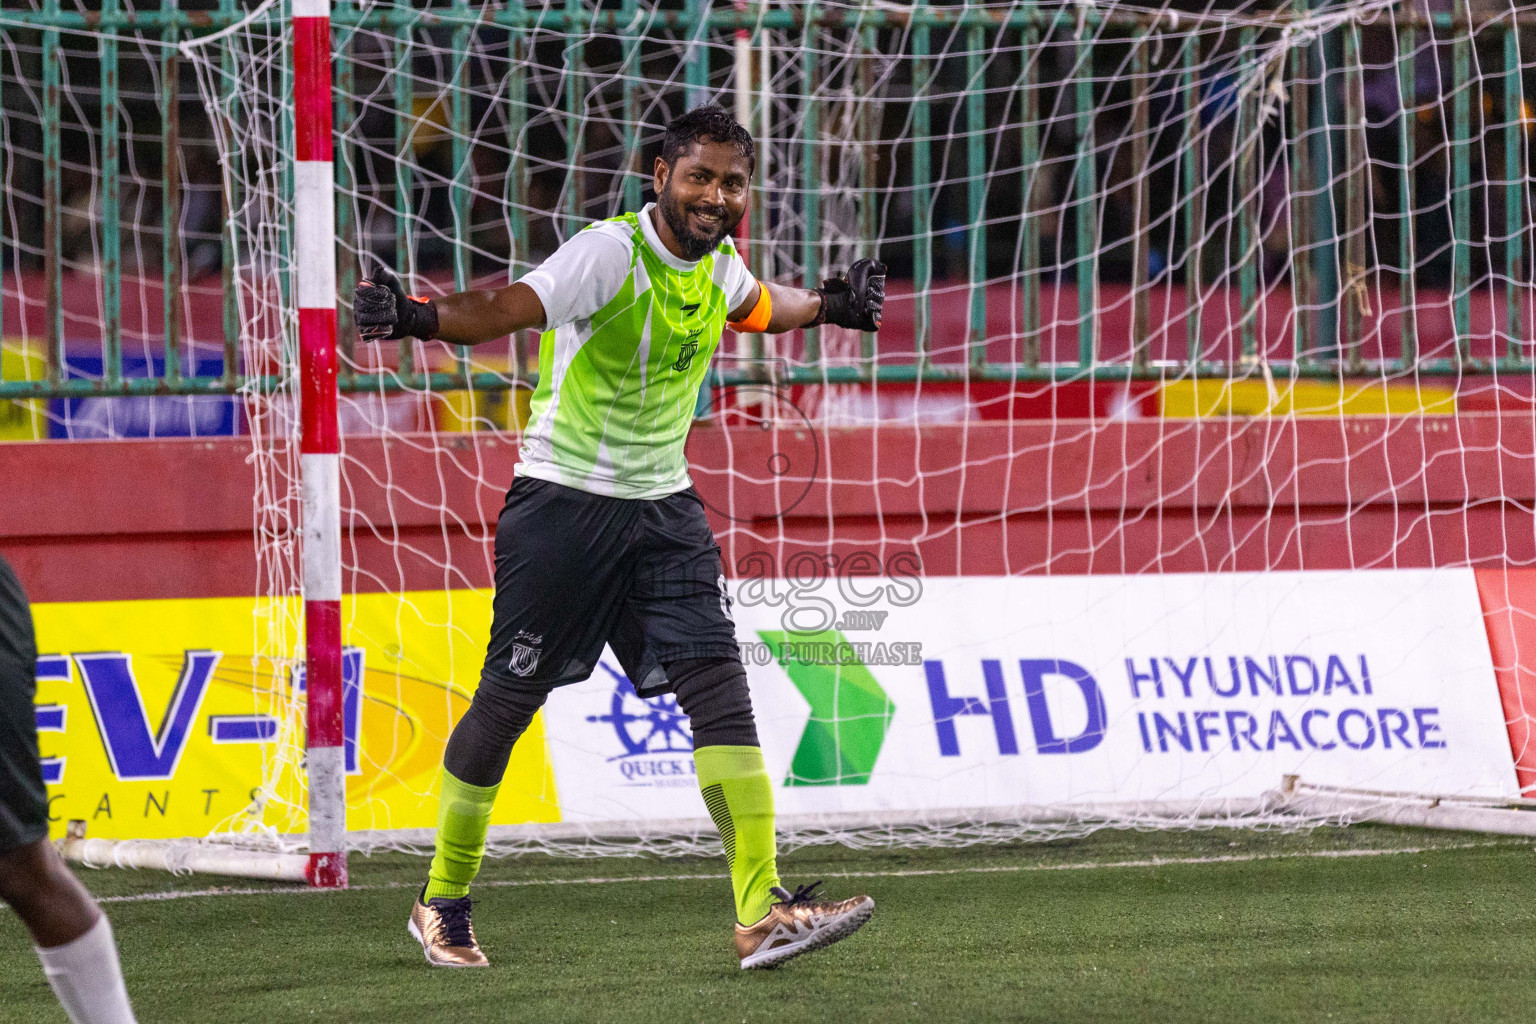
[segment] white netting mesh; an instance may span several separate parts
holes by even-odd
[[[1085,4],[891,5],[750,5],[745,38],[665,3],[425,9],[379,3],[336,10],[338,239],[343,297],[376,260],[398,268],[418,293],[510,283],[587,222],[639,207],[665,120],[708,98],[745,114],[759,143],[759,163],[744,245],[759,277],[803,284],[876,252],[892,266],[892,299],[878,339],[834,328],[770,338],[725,337],[719,371],[748,386],[715,388],[691,450],[730,573],[740,578],[793,576],[796,556],[869,557],[882,572],[910,553],[923,574],[1169,573],[1518,563],[1533,556],[1528,522],[1491,542],[1478,535],[1469,494],[1437,498],[1400,450],[1432,413],[1531,406],[1529,256],[1527,62],[1514,6],[1472,7],[1475,32],[1378,0],[1322,10]],[[355,677],[364,694],[350,824],[373,843],[413,845],[432,818],[433,759],[477,678],[489,617],[490,542],[523,416],[537,339],[517,337],[460,354],[437,342],[375,347],[355,342],[343,310],[344,553]],[[259,596],[273,599],[257,656],[277,680],[263,709],[286,724],[267,756],[264,827],[284,831],[301,809],[298,689],[286,683],[301,637],[291,179],[290,37],[276,5],[214,40],[186,44],[222,159],[246,370],[273,378],[245,395],[258,479]],[[1252,803],[1167,803],[1174,812],[1029,813],[992,794],[1000,812],[907,827],[850,812],[806,827],[800,839],[929,843],[1076,832],[1102,824],[1286,823]],[[635,825],[631,840],[580,822],[493,834],[493,847],[681,851],[713,848],[697,814],[695,826]],[[532,752],[510,771],[513,819],[551,823],[573,799]],[[1360,506],[1307,507],[1304,490],[1316,466],[1370,473]],[[622,724],[654,716],[611,680],[572,721],[598,722],[649,749]],[[1505,424],[1475,439],[1457,417],[1437,453],[1469,478],[1479,446],[1517,447]],[[602,760],[613,734],[557,732],[553,724],[522,743]],[[609,805],[609,821],[646,818],[655,791],[634,789],[633,806]],[[1352,414],[1403,413],[1357,444]],[[1163,479],[1173,462],[1195,466],[1183,487]],[[1193,750],[1182,771],[1195,779],[1212,761]],[[468,371],[489,388],[472,395],[453,374]],[[1091,786],[1069,803],[1103,803]]]
[[[37,21],[22,23],[13,18],[44,13],[43,5],[20,5],[0,14],[0,128],[4,131],[3,201],[0,205],[0,252],[3,256],[3,341],[0,345],[0,381],[44,381],[54,346],[61,379],[77,383],[105,381],[116,363],[125,378],[164,377],[169,365],[185,377],[219,377],[236,345],[225,343],[221,178],[219,156],[190,70],[172,60],[174,42],[154,32],[99,33],[75,28],[47,40]],[[72,399],[0,401],[0,439],[15,440],[228,435],[243,428],[239,401],[217,394],[110,399],[86,393]],[[109,52],[117,87],[109,94],[103,85]]]

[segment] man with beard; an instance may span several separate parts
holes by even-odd
[[[496,291],[458,293],[435,301],[412,298],[386,273],[358,285],[353,308],[361,336],[371,339],[432,338],[471,346],[529,328],[542,329],[539,375],[512,485],[498,523],[492,632],[478,690],[446,746],[435,852],[427,882],[413,906],[408,926],[431,964],[453,968],[488,964],[472,933],[468,887],[480,867],[493,804],[513,746],[553,687],[587,679],[607,642],[642,698],[672,692],[692,723],[696,772],[706,806],[722,836],[735,898],[737,951],[742,968],[767,967],[851,935],[873,914],[869,897],[830,902],[805,885],[792,894],[778,885],[772,786],[763,762],[716,543],[688,474],[684,448],[698,394],[723,328],[775,333],[827,323],[870,332],[881,324],[885,267],[867,258],[815,291],[755,281],[728,239],[746,211],[755,153],[751,135],[722,108],[710,105],[689,112],[669,123],[653,175],[657,201],[639,212],[588,225],[518,283]]]

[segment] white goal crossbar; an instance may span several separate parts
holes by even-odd
[[[131,868],[168,871],[174,875],[195,873],[314,884],[310,855],[244,848],[212,840],[119,840],[86,838],[84,822],[71,821],[64,839],[59,842],[60,851],[66,860],[90,868]]]
[[[1411,793],[1325,786],[1306,782],[1296,775],[1286,775],[1274,797],[1274,809],[1304,817],[1349,822],[1364,821],[1429,828],[1511,835],[1536,836],[1536,800]]]

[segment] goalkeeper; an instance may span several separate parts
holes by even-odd
[[[817,897],[811,885],[789,894],[776,877],[773,792],[759,744],[721,567],[720,553],[688,474],[684,447],[700,388],[724,325],[741,331],[778,333],[826,323],[870,332],[879,328],[884,295],[884,266],[866,258],[815,291],[756,281],[728,239],[746,211],[755,155],[752,136],[721,107],[710,105],[689,112],[669,123],[653,174],[657,201],[639,212],[588,225],[518,283],[495,291],[458,293],[433,301],[409,297],[388,273],[358,285],[354,318],[364,339],[416,337],[472,346],[529,328],[542,329],[538,380],[516,470],[496,531],[494,619],[479,688],[446,746],[435,855],[408,925],[433,966],[486,966],[471,927],[468,889],[481,864],[492,807],[513,746],[553,687],[587,679],[607,642],[642,697],[671,692],[692,721],[697,775],[706,806],[722,835],[735,897],[737,950],[742,968],[765,967],[844,938],[868,921],[874,906],[867,896],[834,903]]]

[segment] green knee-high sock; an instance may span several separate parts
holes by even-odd
[[[460,898],[467,895],[470,883],[478,873],[483,858],[490,819],[499,785],[487,787],[474,786],[459,780],[445,769],[442,776],[442,787],[435,843],[435,853],[431,863],[424,901],[437,897]]]
[[[695,749],[697,775],[705,802],[721,835],[731,875],[738,922],[750,925],[765,916],[773,900],[770,888],[779,884],[776,863],[773,792],[760,747],[715,745]]]

